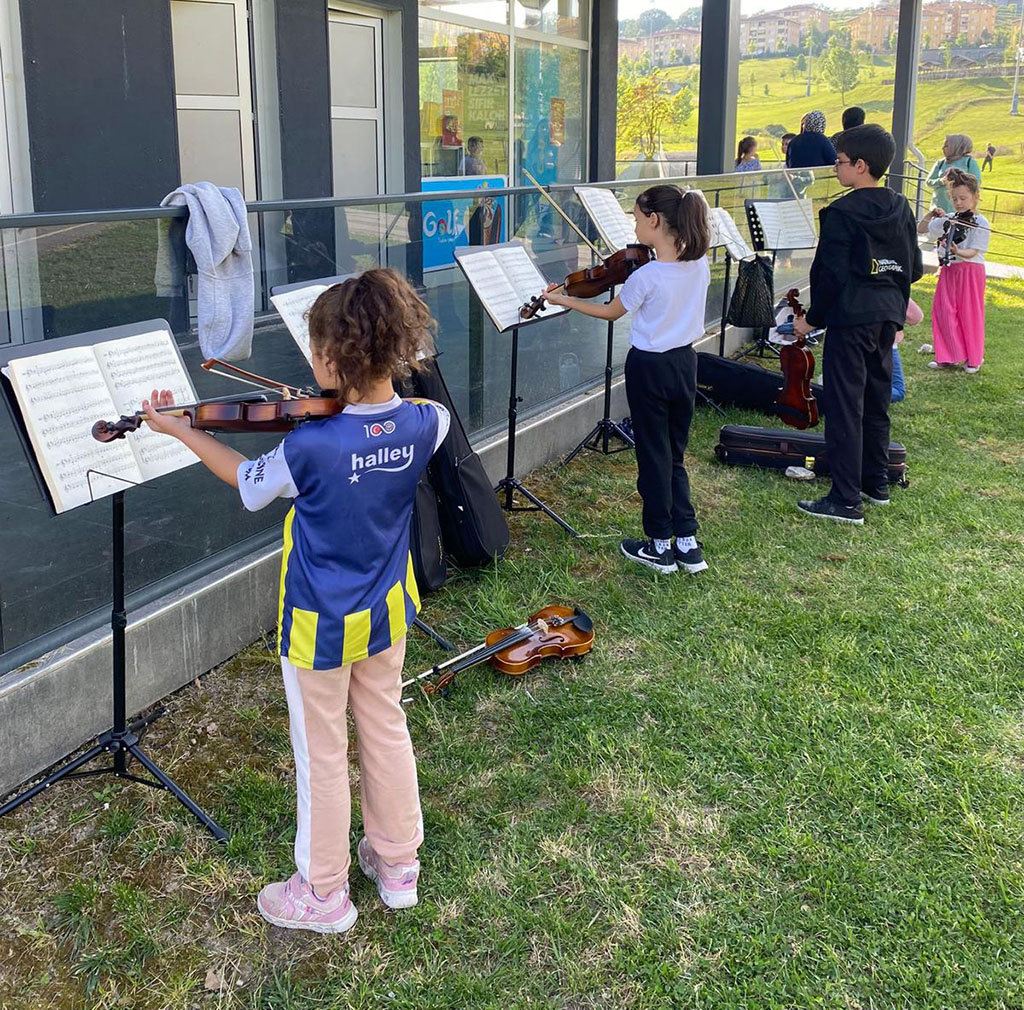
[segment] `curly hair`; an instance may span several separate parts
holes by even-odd
[[[974,196],[978,196],[980,192],[980,187],[977,178],[972,174],[964,171],[958,168],[949,168],[943,177],[950,191],[955,187],[964,187]]]
[[[426,305],[405,277],[390,268],[374,268],[329,288],[316,299],[308,314],[311,348],[332,364],[338,375],[337,395],[341,398],[364,395],[374,382],[384,379],[404,379],[414,370],[423,370],[422,359],[434,354],[433,336],[437,326]]]

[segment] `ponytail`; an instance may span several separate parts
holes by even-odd
[[[651,187],[639,194],[635,203],[644,215],[658,214],[674,234],[678,261],[697,261],[707,254],[710,244],[710,234],[707,204],[698,190],[681,190],[678,186],[665,184]]]

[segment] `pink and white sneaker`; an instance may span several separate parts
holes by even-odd
[[[419,862],[415,861],[410,865],[388,864],[373,850],[365,837],[358,842],[357,855],[360,868],[367,877],[376,883],[380,897],[387,906],[393,909],[413,907],[418,903],[417,886],[419,871]]]
[[[257,901],[257,907],[262,917],[271,924],[287,928],[304,929],[320,933],[340,933],[348,930],[356,923],[358,911],[350,899],[348,885],[337,889],[323,898],[318,897],[309,883],[297,872],[286,881],[269,884],[260,891]]]

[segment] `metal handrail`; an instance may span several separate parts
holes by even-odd
[[[491,197],[535,195],[536,191],[530,185],[499,188],[392,194],[340,198],[326,197],[246,202],[247,211],[254,214],[306,210],[326,210],[362,206],[382,206],[398,203],[416,204],[446,200],[472,200],[484,195]],[[26,214],[0,215],[0,229],[48,227],[90,223],[103,223],[152,219],[184,219],[189,215],[186,206],[164,207],[159,206],[86,211],[38,212]],[[571,193],[576,186],[584,185],[595,188],[622,188],[653,184],[655,180],[620,180],[545,184],[542,188],[550,193]],[[723,173],[716,176],[676,176],[656,179],[657,184],[674,183],[692,185],[695,179],[716,179],[733,173]],[[740,186],[716,186],[716,190],[727,192]],[[782,174],[783,169],[764,169],[765,174]]]

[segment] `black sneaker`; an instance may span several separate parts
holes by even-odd
[[[852,507],[839,505],[827,497],[815,501],[803,500],[797,502],[798,509],[807,514],[816,517],[849,524],[864,525],[863,508],[859,506]]]
[[[626,558],[662,573],[673,573],[677,571],[677,565],[671,548],[663,552],[658,552],[652,539],[626,539],[621,542],[620,549],[622,553]]]
[[[678,566],[691,573],[696,573],[707,569],[708,565],[702,553],[702,545],[699,541],[696,547],[684,552],[676,545],[672,546],[675,560]]]
[[[867,490],[862,490],[860,496],[862,501],[877,506],[885,506],[890,504],[890,499],[888,486],[884,486]]]

